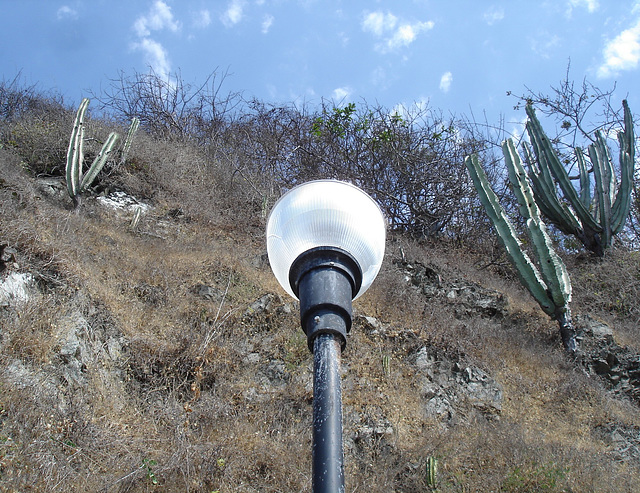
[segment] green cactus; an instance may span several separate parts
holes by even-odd
[[[67,191],[76,207],[78,203],[80,194],[88,189],[104,166],[113,151],[119,136],[116,132],[110,133],[100,151],[87,171],[83,175],[84,155],[84,117],[90,100],[84,97],[76,114],[67,154],[66,173]],[[139,118],[134,118],[131,123],[121,153],[120,163],[124,162],[131,146],[133,137],[139,126]]]
[[[437,487],[437,477],[438,461],[436,457],[431,456],[427,458],[426,465],[426,483],[429,488],[434,489]]]
[[[120,160],[119,164],[123,164],[125,161],[132,144],[133,138],[140,125],[140,120],[136,117],[134,117],[131,122],[121,152]]]
[[[66,172],[67,190],[74,203],[77,207],[79,195],[88,188],[104,165],[116,142],[119,137],[117,133],[113,132],[109,135],[101,150],[94,160],[86,174],[83,175],[82,169],[84,162],[84,154],[83,150],[84,142],[84,116],[89,103],[89,99],[83,98],[76,115],[68,149],[67,157]]]
[[[614,236],[622,230],[630,209],[635,153],[635,142],[632,117],[626,99],[623,103],[624,113],[624,130],[618,133],[620,148],[620,183],[618,187],[613,165],[604,137],[600,131],[595,133],[595,142],[588,147],[588,154],[594,177],[594,189],[592,198],[588,168],[588,164],[582,149],[576,147],[575,154],[579,170],[580,194],[576,191],[567,172],[545,133],[531,105],[527,105],[526,110],[529,119],[526,126],[533,150],[525,143],[524,150],[529,169],[529,177],[533,185],[535,199],[543,214],[564,233],[573,235],[580,240],[587,249],[599,256],[604,255],[605,249],[610,247]],[[556,182],[562,192],[563,198],[559,198],[556,192]]]
[[[522,282],[546,313],[558,322],[561,336],[565,350],[572,355],[578,350],[570,315],[569,304],[571,297],[571,284],[565,265],[554,249],[545,224],[543,222],[524,168],[512,140],[508,139],[502,145],[511,184],[519,204],[521,214],[526,220],[527,230],[538,259],[538,267],[523,249],[514,228],[492,189],[476,155],[471,155],[465,159],[465,163],[483,205]]]
[[[390,357],[387,353],[382,356],[382,362],[383,372],[386,377],[390,376]]]

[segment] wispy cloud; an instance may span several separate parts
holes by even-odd
[[[268,33],[274,21],[274,17],[272,15],[266,14],[263,18],[261,32],[264,34]]]
[[[161,0],[156,0],[147,14],[139,17],[134,23],[134,30],[138,36],[142,38],[150,36],[151,32],[166,29],[175,32],[180,30],[180,23],[175,20],[169,6]]]
[[[206,9],[203,9],[193,14],[192,18],[194,19],[192,23],[195,28],[203,29],[207,27],[211,24],[211,16],[210,11]]]
[[[161,44],[149,38],[144,38],[137,42],[132,44],[132,48],[143,52],[145,61],[155,72],[160,77],[163,79],[168,80],[171,68],[167,52]]]
[[[387,32],[394,29],[398,21],[397,17],[390,13],[383,13],[378,11],[369,13],[365,17],[362,26],[363,30],[371,32],[377,36],[381,36]]]
[[[340,87],[335,89],[332,93],[332,99],[337,102],[341,102],[347,100],[353,92],[351,88],[347,86],[343,86],[345,87]]]
[[[614,76],[622,71],[633,70],[637,68],[640,61],[640,18],[635,25],[630,28],[623,31],[617,36],[606,44],[603,50],[603,56],[604,60],[598,69],[597,74],[599,78],[606,78]]]
[[[381,40],[376,46],[376,50],[385,53],[390,52],[409,45],[414,42],[420,32],[431,30],[434,26],[433,21],[411,23],[402,21],[396,16],[389,12],[375,11],[377,12],[369,12],[364,15],[361,27],[365,32],[369,32]]]
[[[452,72],[448,71],[443,74],[441,78],[439,87],[442,92],[447,93],[449,90],[451,86],[453,79],[453,77]]]
[[[483,15],[485,21],[488,25],[492,25],[504,19],[505,14],[503,8],[490,7]]]
[[[69,19],[76,20],[78,17],[78,11],[66,5],[62,5],[57,11],[56,15],[58,20]]]
[[[133,25],[133,29],[138,39],[130,45],[132,50],[142,52],[145,62],[162,78],[168,79],[171,68],[167,50],[158,42],[150,38],[153,31],[168,30],[174,32],[180,31],[181,25],[174,17],[170,8],[163,0],[156,0],[146,14],[142,15],[135,20]]]
[[[230,27],[238,23],[242,20],[245,1],[243,0],[232,0],[225,11],[221,16],[221,20],[225,26]]]
[[[531,50],[544,59],[549,59],[553,55],[561,41],[561,37],[544,30],[536,34],[535,38],[530,38],[530,44]]]
[[[599,0],[569,0],[569,13],[571,13],[572,9],[576,7],[582,7],[586,8],[589,13],[592,13],[598,10],[599,6]]]

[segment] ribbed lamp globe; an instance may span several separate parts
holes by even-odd
[[[267,222],[267,248],[270,264],[275,276],[284,289],[293,297],[297,298],[290,284],[289,276],[291,265],[303,252],[320,247],[334,247],[346,251],[357,261],[362,271],[362,284],[354,299],[362,295],[369,287],[378,273],[382,263],[385,245],[386,223],[383,213],[375,201],[362,190],[348,183],[335,180],[317,180],[300,185],[292,189],[280,198],[273,207]]]

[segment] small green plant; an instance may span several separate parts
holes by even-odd
[[[321,117],[317,117],[314,121],[312,128],[312,133],[320,139],[325,131],[330,134],[341,138],[345,137],[347,132],[352,125],[353,118],[356,111],[356,107],[355,103],[350,103],[343,107],[334,107],[332,113],[326,113]]]
[[[390,357],[387,353],[382,356],[382,362],[383,372],[386,377],[390,376]]]
[[[563,261],[556,253],[546,227],[540,216],[530,185],[512,139],[507,139],[502,146],[511,185],[520,206],[520,212],[526,220],[527,230],[538,259],[538,267],[534,264],[523,248],[514,228],[492,189],[476,155],[471,155],[464,160],[485,209],[522,282],[546,313],[558,322],[564,347],[567,352],[572,355],[578,350],[569,309],[571,297],[571,285],[569,276]]]
[[[104,166],[113,150],[119,136],[116,132],[111,132],[104,143],[100,151],[87,171],[83,174],[84,158],[84,117],[89,104],[89,98],[83,98],[76,115],[67,153],[66,172],[67,191],[76,207],[79,202],[79,197],[81,193],[88,189]],[[131,122],[121,154],[121,163],[125,160],[131,145],[133,137],[139,126],[139,120],[135,117]]]
[[[285,347],[286,353],[284,358],[285,364],[285,368],[289,371],[296,371],[309,358],[309,354],[306,337],[302,331],[298,330],[291,334],[291,335],[285,343]]]
[[[153,469],[157,464],[156,460],[150,459],[144,459],[141,468],[145,469],[147,477],[153,485],[158,485],[158,480],[154,473]]]
[[[560,467],[552,463],[542,465],[531,469],[519,467],[515,467],[504,480],[501,487],[501,492],[514,493],[548,492],[557,491],[559,481],[563,480],[566,476],[568,469]]]
[[[437,487],[438,480],[437,475],[438,466],[438,462],[437,457],[431,456],[427,458],[426,465],[426,483],[429,488],[434,489]]]

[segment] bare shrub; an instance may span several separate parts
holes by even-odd
[[[151,70],[147,74],[135,72],[130,76],[121,71],[118,77],[111,79],[109,86],[103,93],[94,96],[110,114],[128,121],[135,117],[139,118],[143,129],[156,138],[183,141],[190,141],[202,144],[212,141],[240,100],[235,92],[224,95],[220,92],[227,74],[211,73],[204,82],[196,86],[185,82],[180,73],[169,74],[165,79]]]
[[[574,286],[574,302],[579,310],[605,319],[615,326],[616,330],[621,332],[629,343],[640,349],[640,338],[638,334],[638,323],[640,319],[640,258],[637,251],[632,251],[622,248],[612,248],[604,258],[599,260],[589,258],[584,255],[578,255],[571,258],[569,264]]]
[[[71,112],[64,106],[61,96],[40,91],[34,86],[26,86],[21,81],[20,74],[12,80],[0,82],[0,138],[4,146],[15,151],[23,157],[26,166],[34,175],[63,175],[65,157],[72,120]]]

